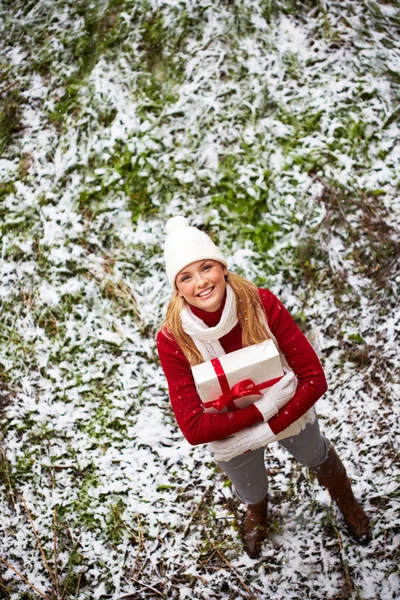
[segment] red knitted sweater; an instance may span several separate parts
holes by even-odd
[[[260,412],[254,405],[239,411],[215,414],[205,413],[195,387],[190,365],[176,341],[170,337],[164,329],[157,333],[157,348],[161,363],[168,383],[170,399],[178,424],[183,434],[190,444],[197,445],[224,438],[264,420]],[[273,433],[278,434],[303,415],[327,391],[327,383],[320,363],[314,350],[281,302],[268,290],[258,289],[263,304],[270,329],[277,339],[280,348],[297,377],[298,385],[295,395],[280,412],[268,421]],[[241,327],[238,323],[231,331],[219,340],[226,353],[242,348],[241,337]],[[209,313],[192,306],[190,310],[210,327],[214,326],[219,322],[223,308],[223,304],[217,312]]]

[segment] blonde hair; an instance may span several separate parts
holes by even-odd
[[[232,286],[236,299],[236,305],[238,320],[242,330],[242,346],[244,347],[261,342],[268,338],[265,326],[266,319],[262,303],[255,285],[242,277],[238,275],[228,272],[225,277],[227,282]],[[191,366],[195,366],[205,361],[195,345],[192,339],[183,329],[180,316],[185,300],[179,296],[178,292],[174,291],[168,306],[165,320],[163,324],[163,330],[165,334],[173,337],[181,348]]]

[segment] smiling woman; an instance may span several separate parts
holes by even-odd
[[[313,405],[327,389],[324,373],[315,352],[280,301],[269,290],[261,289],[227,270],[227,262],[219,249],[204,232],[189,226],[185,218],[178,216],[169,220],[166,227],[165,258],[167,275],[173,290],[165,321],[157,336],[158,353],[168,382],[171,403],[179,426],[186,439],[193,445],[206,443],[218,464],[231,480],[234,494],[248,506],[243,530],[244,547],[250,557],[255,557],[261,552],[261,545],[267,531],[267,475],[264,463],[264,448],[276,440],[301,463],[314,471],[320,483],[327,487],[343,514],[349,531],[360,544],[369,542],[369,520],[354,496],[344,467],[331,443],[321,435]],[[273,340],[280,354],[284,376],[251,405],[241,409],[231,408],[232,412],[205,412],[192,375],[192,367],[246,347],[268,340]]]

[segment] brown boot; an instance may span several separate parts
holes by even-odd
[[[243,526],[243,532],[242,536],[244,549],[251,558],[255,558],[260,554],[262,543],[266,536],[267,532],[267,500],[266,498],[257,504],[247,505],[247,511]]]
[[[368,517],[354,496],[345,468],[333,446],[330,446],[327,459],[320,465],[312,469],[321,485],[325,486],[333,499],[342,513],[347,527],[350,533],[360,545],[364,545],[368,544],[371,538],[370,533],[370,522]]]

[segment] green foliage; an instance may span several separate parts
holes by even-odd
[[[61,586],[65,594],[69,594],[65,597],[76,597],[81,587],[85,587],[88,582],[84,574],[80,569],[79,571],[75,568],[82,566],[84,562],[84,557],[79,551],[79,545],[77,544],[70,550],[69,548],[69,553],[67,565],[67,571],[65,575],[63,573],[60,579]]]
[[[50,120],[61,133],[65,129],[68,116],[77,116],[83,108],[81,104],[82,89],[87,83],[87,79],[101,56],[106,56],[110,52],[122,45],[128,34],[129,30],[124,20],[119,17],[125,3],[121,0],[109,0],[107,9],[99,0],[93,2],[85,0],[76,6],[77,18],[83,19],[83,29],[76,35],[71,36],[67,33],[61,41],[71,57],[72,73],[65,81],[65,92],[56,104],[55,108],[49,115]],[[99,121],[106,126],[112,122],[116,113],[113,107],[99,116]],[[41,56],[38,63],[38,69],[43,69],[43,60]]]
[[[296,54],[292,52],[286,52],[283,58],[283,62],[286,68],[286,74],[291,78],[296,80],[300,80],[302,75],[302,70],[301,65]]]
[[[63,317],[62,313],[54,309],[46,308],[46,309],[38,311],[38,315],[36,321],[37,325],[41,328],[43,328],[46,334],[50,338],[59,338],[59,325],[60,321]]]
[[[355,334],[350,334],[348,335],[348,339],[358,344],[360,344],[364,343],[364,341],[362,337],[359,333],[353,333]]]
[[[115,502],[109,506],[110,511],[108,515],[106,527],[107,527],[107,533],[112,543],[116,544],[120,544],[123,540],[125,536],[130,534],[130,529],[126,523],[124,519],[124,514],[126,507],[122,498],[120,496]]]
[[[15,187],[15,183],[11,181],[3,183],[0,183],[0,202],[4,200],[8,195],[13,193],[16,191]],[[0,207],[0,216],[3,218],[9,212]]]
[[[389,223],[387,208],[379,200],[380,194],[372,194],[369,198],[363,190],[348,189],[336,184],[332,187],[325,183],[321,199],[329,208],[326,218],[299,243],[295,252],[295,259],[306,282],[311,285],[332,284],[340,296],[345,291],[344,272],[333,270],[329,260],[328,250],[333,234],[339,235],[344,244],[343,258],[351,262],[353,272],[369,277],[378,288],[384,287],[390,277],[392,268],[400,256],[400,248],[394,228]],[[357,222],[359,226],[352,225]]]
[[[319,286],[324,280],[326,276],[329,263],[328,247],[321,243],[317,236],[312,235],[300,241],[294,251],[294,269],[310,288]]]
[[[6,497],[9,504],[13,506],[15,499],[15,493],[17,485],[15,479],[12,467],[5,453],[4,449],[0,445],[0,482],[6,491]],[[0,580],[0,590],[1,588],[1,578]]]
[[[132,216],[132,222],[136,223],[140,219],[144,219],[158,212],[158,206],[154,204],[151,197],[148,193],[149,176],[153,169],[150,164],[146,162],[146,154],[138,157],[124,145],[115,154],[112,167],[101,161],[95,166],[103,173],[99,176],[94,172],[88,179],[88,184],[80,193],[78,201],[79,210],[84,214],[86,218],[93,219],[98,215],[110,211],[109,200],[113,195],[123,194],[126,199],[126,205]]]
[[[322,110],[315,112],[309,109],[300,115],[290,111],[286,108],[280,106],[277,114],[278,120],[292,128],[290,135],[283,140],[283,147],[287,152],[290,147],[299,147],[299,139],[320,131],[320,121],[323,114]]]
[[[144,53],[146,58],[148,70],[153,72],[164,58],[163,53],[165,49],[165,39],[166,33],[164,27],[163,17],[161,13],[150,13],[149,18],[144,21],[141,28],[142,43],[140,48]]]
[[[4,600],[10,600],[11,596],[10,595],[12,592],[12,588],[5,584],[5,583],[1,575],[0,576],[0,597]]]
[[[132,221],[137,222],[139,218],[144,218],[157,212],[158,208],[153,204],[147,192],[148,182],[148,176],[143,174],[144,169],[140,167],[137,158],[130,152],[125,150],[115,164],[115,170],[120,176],[119,187],[124,193],[128,200],[127,205],[132,215]],[[150,167],[146,164],[147,170]]]
[[[218,183],[212,191],[211,208],[216,208],[226,214],[222,227],[233,228],[240,241],[251,240],[259,252],[265,252],[273,246],[279,226],[277,220],[267,215],[271,171],[266,169],[263,174],[263,179],[266,189],[251,190],[238,182],[239,177],[237,168],[239,163],[237,157],[227,157],[224,161],[222,167],[222,175]],[[245,158],[251,159],[251,155]]]
[[[311,10],[314,10],[314,13],[318,18],[319,14],[326,15],[326,9],[324,3],[319,0],[263,0],[262,5],[262,14],[268,24],[270,24],[279,17],[280,14],[295,16],[304,19]]]
[[[15,134],[20,131],[22,112],[22,105],[23,99],[19,90],[13,87],[3,95],[0,89],[0,156],[4,154],[11,142]],[[0,189],[0,195],[4,191]]]

